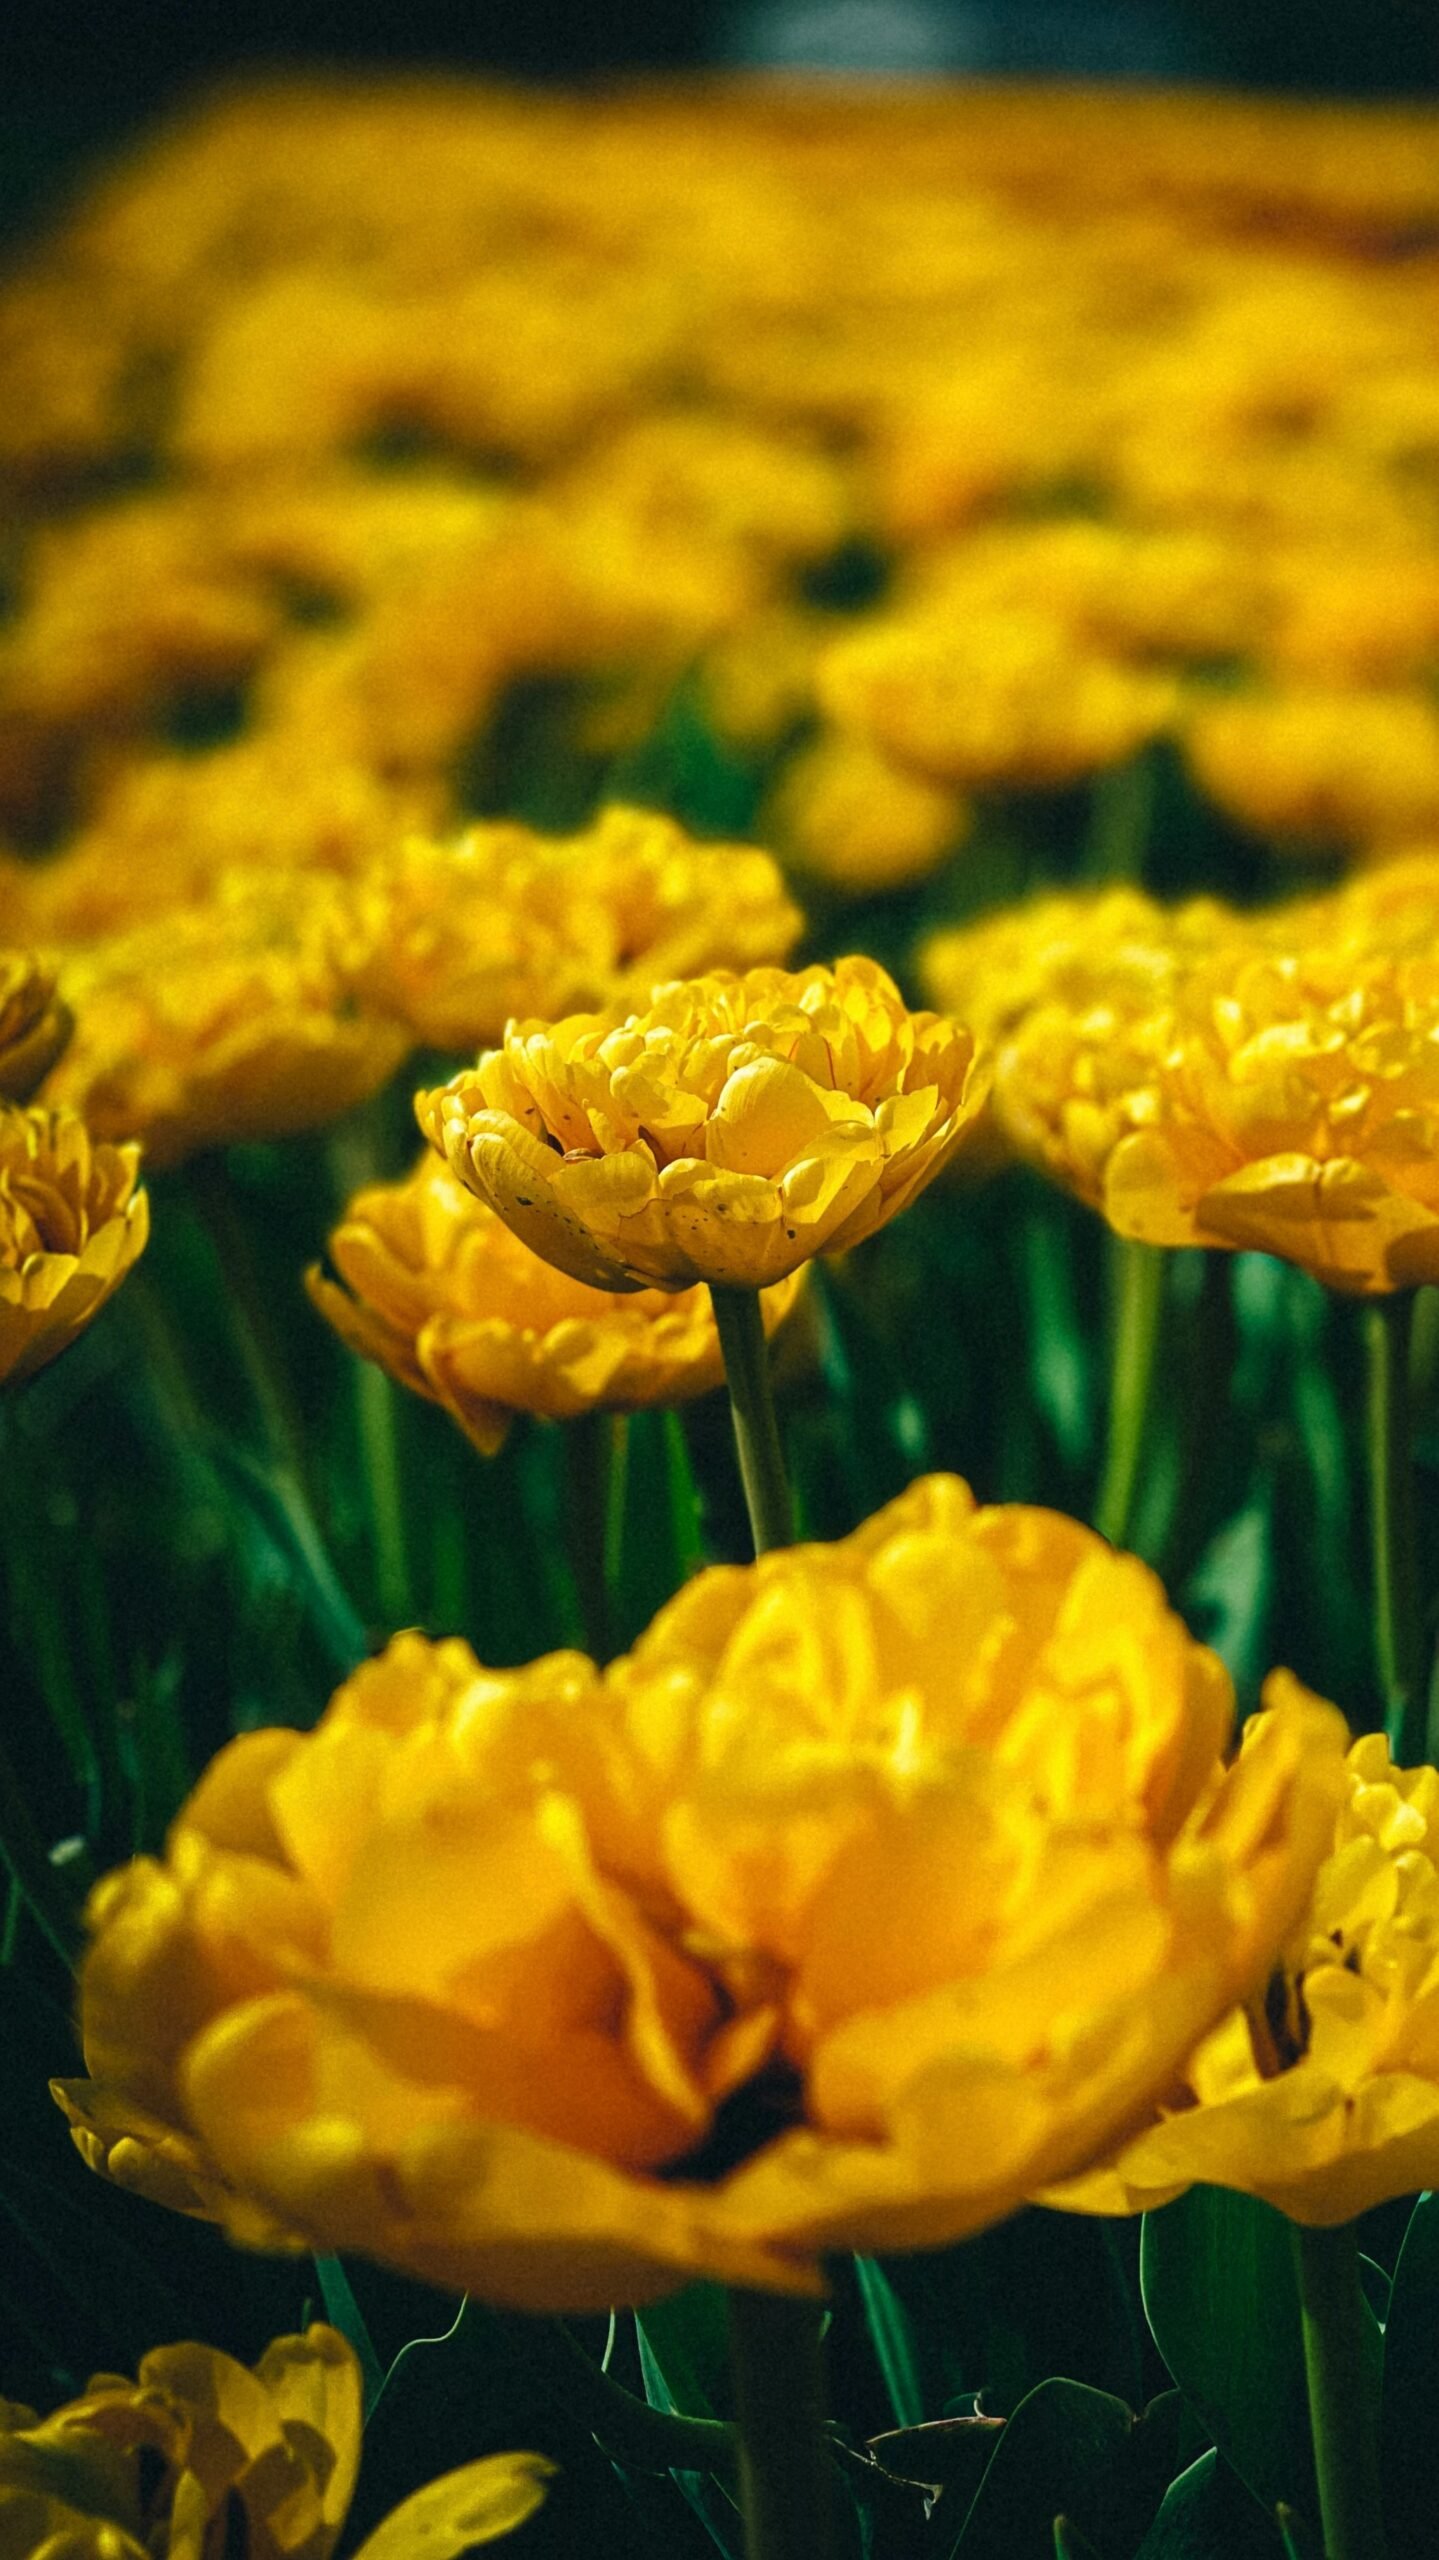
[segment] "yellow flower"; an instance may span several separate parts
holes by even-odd
[[[1333,1826],[1346,1736],[1336,1712],[1294,1690],[1226,1772],[1233,1694],[1217,1658],[1191,1641],[1150,1572],[1074,1522],[1031,1508],[978,1509],[958,1479],[926,1478],[851,1537],[700,1574],[605,1674],[571,1653],[492,1673],[461,1644],[403,1635],[341,1688],[313,1733],[250,1732],[223,1751],[179,1816],[163,1862],[141,1858],[96,1888],[81,2005],[89,2080],[55,2084],[87,2159],[132,2188],[304,2246],[363,2250],[433,2281],[540,2308],[593,2308],[661,2293],[693,2275],[813,2291],[824,2251],[940,2245],[1002,2217],[1036,2186],[1084,2167],[1161,2094],[1210,2024],[1264,1981],[1307,1896]]]
[[[1201,787],[1219,805],[1256,831],[1279,840],[1342,847],[1421,833],[1439,824],[1439,717],[1422,690],[1309,690],[1273,694],[1239,695],[1196,703],[1184,721],[1184,751]],[[1382,586],[1382,569],[1370,569]]]
[[[572,1277],[606,1289],[771,1286],[814,1255],[855,1245],[904,1207],[959,1148],[981,1109],[987,1081],[969,1033],[930,1014],[909,1014],[885,972],[865,958],[788,975],[773,969],[716,973],[660,988],[647,1008],[511,1025],[503,1047],[416,1103],[423,1129],[461,1180],[492,1204],[525,1242]]]
[[[515,823],[474,827],[450,843],[412,839],[388,861],[372,865],[355,893],[349,975],[364,1000],[397,1015],[425,1045],[461,1052],[503,1037],[510,1017],[535,1013],[554,1016],[630,992],[642,998],[663,981],[720,964],[747,966],[785,958],[803,923],[770,856],[754,847],[693,842],[674,822],[653,811],[614,806],[573,838],[544,838]]]
[[[212,2550],[241,2548],[249,2560],[329,2560],[351,2504],[361,2451],[361,2379],[356,2357],[337,2331],[316,2323],[302,2335],[277,2338],[251,2370],[219,2350],[190,2342],[155,2348],[142,2359],[136,2379],[95,2375],[84,2394],[41,2419],[20,2404],[0,2402],[0,2549],[21,2560],[198,2560]],[[398,2508],[361,2546],[362,2560],[449,2560],[518,2526],[542,2501],[551,2466],[535,2454],[493,2456],[432,2483]]]
[[[1000,1049],[994,1108],[1017,1148],[1100,1209],[1118,1233],[1157,1245],[1207,1245],[1263,1250],[1300,1264],[1337,1291],[1370,1295],[1439,1277],[1439,987],[1432,953],[1439,919],[1439,861],[1406,864],[1392,883],[1379,872],[1336,894],[1252,920],[1208,909],[1210,949],[1201,916],[1189,948],[1180,945],[1159,1003],[1142,1004],[1120,979],[1035,1005]]]
[[[0,1101],[25,1102],[67,1044],[73,1025],[68,1009],[55,994],[55,972],[41,963],[33,953],[0,950]]]
[[[0,1384],[18,1385],[63,1352],[99,1311],[138,1258],[148,1237],[148,1197],[138,1183],[138,1148],[95,1143],[75,1113],[0,1104]]]
[[[968,924],[938,927],[919,945],[917,965],[923,989],[937,1007],[969,1023],[979,1038],[995,1040],[1047,1000],[1079,1006],[1108,1001],[1143,1010],[1165,1000],[1187,949],[1211,941],[1219,908],[1202,900],[1180,910],[1167,910],[1140,890],[1126,885],[1099,890],[1057,891],[991,912]]]
[[[823,735],[790,760],[770,800],[770,823],[799,866],[841,893],[862,895],[908,884],[931,875],[968,835],[972,813],[963,795],[902,768],[861,739],[837,731]]]
[[[1197,2181],[1259,2195],[1300,2223],[1341,2223],[1388,2199],[1439,2184],[1439,1772],[1392,1767],[1384,1737],[1370,1734],[1352,1745],[1329,1855],[1319,1870],[1310,1900],[1267,1981],[1199,2044],[1152,2122],[1100,2168],[1045,2200],[1077,2210],[1127,2213],[1163,2203]],[[1272,1711],[1290,1707],[1294,1683],[1276,1674],[1266,1693]],[[1245,1733],[1258,1743],[1266,1719],[1260,1716]]]
[[[1033,789],[1061,787],[1126,759],[1170,723],[1176,697],[1170,679],[1129,665],[1074,637],[1054,614],[1016,607],[961,621],[937,609],[869,626],[834,643],[818,670],[818,698],[839,726],[856,731],[895,761],[937,781],[975,788],[1002,785]]]
[[[723,1365],[709,1292],[604,1294],[572,1279],[532,1253],[489,1206],[468,1191],[428,1152],[406,1180],[357,1192],[327,1248],[344,1286],[312,1269],[306,1281],[313,1303],[354,1351],[377,1362],[401,1383],[443,1406],[485,1456],[500,1449],[517,1412],[563,1420],[597,1408],[625,1410],[684,1402],[722,1384]],[[803,1268],[764,1295],[765,1328],[772,1333],[790,1311],[804,1277]]]
[[[75,1104],[98,1135],[142,1139],[151,1167],[170,1166],[200,1148],[277,1137],[325,1124],[379,1088],[411,1045],[401,1027],[356,1004],[336,954],[336,883],[317,877],[238,872],[219,880],[210,901],[72,953],[61,972],[62,989],[74,1001],[80,1028],[46,1088],[45,1100]]]

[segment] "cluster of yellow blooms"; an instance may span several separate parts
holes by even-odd
[[[1362,874],[1328,894],[1248,915],[1205,900],[1171,911],[1134,889],[1062,896],[932,939],[921,965],[940,1001],[969,1007],[996,1043],[993,1112],[1011,1146],[1099,1209],[1120,1234],[1153,1244],[1253,1248],[1299,1263],[1339,1291],[1373,1295],[1439,1278],[1439,855],[1426,852]]]
[[[341,1688],[314,1733],[251,1732],[223,1751],[176,1822],[164,1861],[138,1860],[98,1888],[81,1999],[89,2079],[57,2085],[84,2156],[122,2184],[272,2244],[365,2249],[429,2279],[540,2307],[599,2307],[660,2292],[698,2271],[787,2290],[815,2288],[826,2249],[933,2245],[985,2225],[1128,2130],[1225,2010],[1260,1990],[1275,1946],[1294,1932],[1336,1814],[1345,1734],[1336,1712],[1284,1682],[1226,1770],[1233,1693],[1217,1659],[1190,1640],[1149,1571],[1070,1520],[1023,1507],[980,1509],[957,1479],[928,1478],[846,1540],[702,1572],[606,1673],[572,1653],[496,1674],[460,1644],[403,1635]]]
[[[316,2323],[304,2335],[275,2338],[252,2370],[213,2348],[190,2343],[155,2348],[142,2359],[136,2381],[105,2373],[92,2378],[86,2392],[43,2419],[20,2404],[0,2401],[0,2548],[20,2560],[198,2560],[214,2550],[242,2550],[249,2560],[328,2560],[340,2537],[355,2487],[361,2452],[361,2376],[354,2353],[337,2331]],[[495,2455],[437,2480],[403,2503],[360,2546],[361,2560],[452,2560],[515,2529],[541,2504],[550,2467],[541,2457]]]
[[[762,760],[779,758],[764,825],[795,864],[851,889],[919,876],[964,840],[972,791],[1043,788],[1092,773],[1166,732],[1216,801],[1265,833],[1365,847],[1439,825],[1439,728],[1429,684],[1439,642],[1432,325],[1435,126],[1432,114],[1040,89],[830,95],[739,83],[575,101],[418,80],[403,85],[271,84],[200,111],[92,190],[0,292],[0,479],[21,529],[18,608],[0,641],[0,837],[53,846],[42,897],[79,938],[189,898],[225,862],[355,863],[410,824],[457,824],[455,775],[520,681],[563,679],[577,739],[633,740],[684,670],[695,670],[709,719]],[[241,740],[183,757],[167,739],[214,715],[244,722]],[[141,840],[140,877],[102,858]]]

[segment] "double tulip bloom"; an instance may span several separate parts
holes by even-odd
[[[328,2560],[342,2532],[356,2482],[361,2450],[361,2377],[354,2353],[337,2331],[316,2323],[304,2334],[275,2339],[252,2370],[213,2348],[188,2342],[154,2349],[141,2362],[137,2379],[97,2374],[83,2394],[43,2419],[18,2404],[0,2402],[0,2549],[21,2560],[196,2560],[215,2550],[241,2550],[247,2560]],[[541,2502],[549,2466],[537,2455],[495,2455],[433,2482],[393,2512],[362,2546],[356,2560],[450,2560],[517,2527]]]
[[[366,2251],[429,2280],[538,2308],[580,2309],[648,2298],[698,2275],[813,2292],[827,2251],[940,2245],[994,2222],[1035,2190],[1088,2167],[1157,2104],[1214,2022],[1258,1991],[1298,1921],[1334,1826],[1345,1739],[1338,1714],[1288,1683],[1226,1769],[1233,1694],[1218,1660],[1189,1639],[1149,1572],[1076,1524],[1031,1508],[980,1509],[955,1478],[927,1478],[848,1539],[701,1573],[607,1672],[572,1653],[493,1673],[460,1644],[404,1635],[341,1688],[314,1732],[252,1731],[224,1750],[179,1816],[163,1860],[138,1859],[97,1888],[81,2000],[89,2077],[56,2086],[86,2159],[121,2183],[271,2245]]]
[[[647,1007],[511,1025],[502,1047],[416,1103],[423,1131],[456,1173],[543,1259],[592,1288],[685,1290],[700,1282],[749,1290],[774,1285],[815,1255],[856,1245],[906,1205],[960,1147],[983,1106],[988,1077],[968,1030],[930,1014],[909,1014],[886,972],[864,957],[788,974],[772,969],[717,973],[659,988]]]
[[[1439,860],[1419,857],[1322,898],[1248,917],[1204,901],[1172,913],[1127,891],[1058,919],[1052,903],[931,952],[930,975],[956,997],[977,980],[988,944],[1008,955],[1009,1020],[999,1031],[993,1109],[1011,1145],[1103,1213],[1118,1234],[1153,1245],[1259,1249],[1302,1266],[1335,1291],[1371,1296],[1439,1277]]]
[[[1155,2120],[1124,2145],[1112,2163],[1048,2199],[1071,2209],[1128,2213],[1162,2204],[1196,2181],[1255,2193],[1303,2224],[1344,2223],[1382,2201],[1439,2183],[1439,1772],[1392,1766],[1384,1737],[1369,1734],[1351,1747],[1330,1848],[1305,1910],[1258,1995],[1224,2019],[1197,2049]]]
[[[67,1043],[72,1027],[69,1011],[56,994],[55,973],[32,953],[0,950],[0,1101],[23,1102],[29,1099]]]
[[[95,1144],[75,1113],[0,1105],[0,1386],[20,1384],[67,1348],[113,1293],[138,1258],[148,1238],[148,1197],[138,1182],[139,1150],[131,1145]]]
[[[428,1153],[406,1180],[367,1187],[352,1199],[327,1248],[339,1281],[313,1269],[306,1279],[312,1301],[351,1349],[381,1365],[400,1384],[442,1406],[484,1456],[498,1452],[517,1412],[563,1421],[597,1409],[624,1411],[685,1402],[722,1384],[723,1364],[715,1318],[706,1290],[605,1292],[584,1285],[541,1259]],[[804,1282],[803,1269],[764,1293],[763,1314],[769,1332],[785,1320]]]

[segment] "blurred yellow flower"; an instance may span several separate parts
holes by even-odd
[[[239,2547],[249,2560],[329,2560],[351,2504],[361,2451],[361,2378],[355,2354],[336,2330],[315,2323],[304,2334],[277,2338],[251,2370],[219,2350],[190,2342],[152,2349],[141,2361],[136,2381],[100,2373],[81,2396],[42,2418],[20,2404],[0,2402],[0,2549],[21,2560],[200,2560],[201,2553]],[[431,2483],[393,2512],[359,2549],[362,2560],[450,2560],[517,2527],[542,2501],[551,2466],[536,2454],[495,2455]]]
[[[863,895],[913,883],[932,874],[968,835],[973,814],[963,794],[902,768],[862,739],[837,731],[824,734],[799,752],[784,769],[768,805],[769,824],[797,866],[843,894]]]
[[[497,1453],[517,1412],[563,1420],[598,1408],[621,1410],[680,1403],[721,1385],[724,1367],[708,1291],[604,1294],[574,1280],[534,1254],[488,1205],[465,1189],[429,1152],[405,1181],[368,1187],[354,1196],[327,1246],[340,1283],[312,1268],[306,1282],[313,1303],[352,1349],[382,1366],[400,1383],[442,1405],[484,1455]],[[772,1333],[790,1311],[805,1276],[803,1267],[764,1295],[765,1328]]]
[[[0,1104],[0,1385],[17,1386],[64,1351],[100,1310],[138,1258],[148,1238],[148,1196],[138,1182],[139,1149],[96,1143],[74,1112]]]
[[[372,1093],[387,1079],[411,1044],[401,1027],[356,1003],[338,957],[337,884],[320,876],[235,872],[218,880],[210,900],[71,953],[61,970],[61,986],[76,1008],[79,1030],[45,1088],[45,1100],[75,1105],[100,1137],[138,1137],[151,1167],[169,1166],[201,1148],[276,1137],[325,1124]]]
[[[630,992],[643,1000],[656,984],[717,965],[748,966],[784,959],[803,925],[772,857],[754,847],[696,842],[657,812],[613,805],[588,828],[569,838],[545,838],[513,822],[474,827],[450,842],[409,841],[387,860],[372,864],[354,890],[348,975],[366,1002],[399,1017],[417,1041],[459,1053],[502,1038],[513,1015],[557,1015]]]
[[[1252,919],[1214,909],[1180,911],[1168,983],[1146,1004],[1119,972],[1062,998],[1041,996],[999,1049],[994,1109],[1016,1147],[1099,1209],[1120,1234],[1158,1245],[1209,1245],[1262,1250],[1300,1264],[1337,1291],[1370,1295],[1439,1278],[1439,975],[1432,953],[1439,916],[1439,865],[1404,864],[1401,879],[1369,874],[1349,889]]]
[[[29,952],[0,950],[0,1100],[23,1103],[30,1097],[66,1045],[73,1027],[69,1009],[57,998],[55,971]]]
[[[903,1208],[958,1150],[982,1107],[988,1075],[966,1030],[928,1014],[910,1014],[882,968],[860,956],[789,975],[773,969],[715,973],[660,988],[646,1008],[511,1025],[503,1047],[416,1103],[423,1130],[458,1175],[546,1260],[593,1287],[686,1289],[700,1282],[751,1289],[771,1285],[817,1254],[857,1244]]]
[[[1083,2168],[1159,2097],[1212,2021],[1264,1983],[1331,1838],[1346,1736],[1336,1712],[1293,1688],[1227,1771],[1233,1692],[1218,1659],[1192,1642],[1149,1571],[1074,1522],[1031,1508],[979,1509],[958,1479],[926,1478],[850,1537],[700,1574],[605,1674],[571,1653],[492,1673],[461,1644],[404,1635],[344,1684],[313,1732],[252,1731],[222,1752],[175,1823],[164,1862],[140,1858],[96,1888],[81,1999],[88,2079],[55,2084],[87,2160],[134,2189],[296,2245],[366,2251],[430,2280],[539,2308],[596,2308],[661,2293],[694,2275],[814,2291],[824,2251],[940,2245],[1002,2217],[1032,2188]]]
[[[1182,725],[1186,758],[1205,793],[1254,831],[1277,841],[1342,848],[1424,832],[1439,824],[1439,713],[1419,690],[1341,690],[1319,687],[1195,700]],[[1370,572],[1382,591],[1382,568]]]
[[[1370,1734],[1352,1745],[1332,1842],[1305,1909],[1267,1982],[1200,2042],[1151,2124],[1128,2140],[1109,2162],[1045,2199],[1076,2210],[1129,2213],[1163,2203],[1196,2181],[1258,2194],[1300,2223],[1342,2223],[1388,2199],[1439,2184],[1439,1772],[1393,1767],[1384,1737]],[[1273,1709],[1288,1706],[1293,1683],[1276,1673],[1265,1695]],[[1246,1729],[1246,1743],[1262,1734],[1263,1716]]]
[[[817,671],[819,700],[839,727],[856,732],[898,764],[938,781],[965,786],[1053,789],[1122,762],[1171,723],[1177,695],[1171,678],[1123,662],[1074,636],[1058,616],[1035,605],[961,619],[936,608],[874,624],[834,642]]]

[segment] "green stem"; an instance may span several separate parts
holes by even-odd
[[[1365,2315],[1356,2225],[1350,2223],[1327,2229],[1294,2226],[1305,2363],[1325,2560],[1385,2560],[1374,2375],[1366,2348]]]
[[[1390,1748],[1400,1765],[1412,1765],[1425,1759],[1425,1707],[1420,1678],[1421,1641],[1415,1523],[1409,1366],[1413,1309],[1412,1292],[1398,1292],[1364,1302],[1362,1320],[1367,1372],[1366,1435],[1369,1479],[1375,1661]]]
[[[795,1519],[773,1400],[759,1291],[714,1287],[710,1288],[725,1367],[737,1450],[756,1555],[795,1542]]]
[[[740,2446],[740,2485],[746,2560],[834,2560],[834,2473],[826,2444],[821,2305],[777,2295],[731,2289],[729,2297],[730,2342]]]
[[[1113,1296],[1110,1401],[1105,1462],[1094,1514],[1095,1525],[1114,1545],[1123,1546],[1131,1539],[1146,1428],[1152,1404],[1166,1264],[1165,1249],[1115,1237],[1110,1245]]]
[[[401,1491],[398,1392],[391,1377],[373,1361],[358,1357],[353,1362],[356,1417],[368,1492],[371,1541],[375,1572],[375,1597],[381,1621],[388,1630],[412,1624],[416,1616],[405,1529],[404,1505]]]
[[[1156,791],[1156,766],[1152,752],[1142,751],[1124,763],[1099,773],[1092,788],[1090,821],[1083,859],[1084,876],[1093,881],[1141,881],[1153,822]]]
[[[613,1519],[618,1452],[614,1424],[617,1418],[598,1410],[577,1416],[565,1425],[566,1487],[570,1559],[586,1646],[596,1661],[606,1663],[616,1650],[612,1595],[611,1553],[615,1538]]]
[[[235,1343],[271,1452],[309,1499],[303,1437],[268,1296],[258,1268],[249,1225],[238,1203],[222,1154],[212,1151],[196,1156],[188,1167],[191,1195],[209,1236],[219,1268]]]

